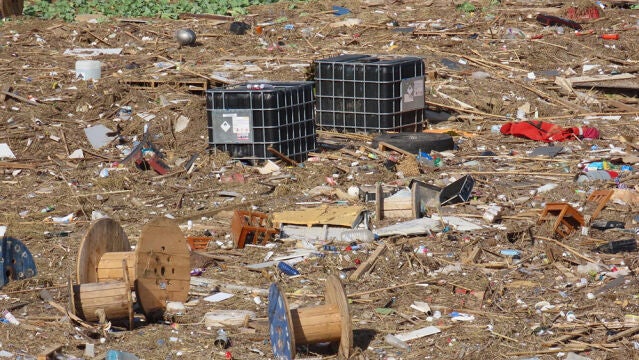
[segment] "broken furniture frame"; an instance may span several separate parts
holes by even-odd
[[[294,309],[290,309],[284,294],[277,283],[273,283],[269,289],[269,300],[268,311],[271,346],[276,359],[294,359],[297,345],[301,345],[326,342],[339,342],[338,359],[348,359],[351,353],[353,345],[352,326],[347,298],[342,284],[337,276],[329,275],[326,281],[325,304],[316,306]]]
[[[271,227],[267,227],[268,215],[264,213],[240,210],[236,210],[234,213],[231,224],[231,232],[235,247],[239,249],[244,248],[246,243],[251,243],[265,245],[274,235],[279,233],[279,230]]]
[[[125,280],[122,271],[122,261],[126,260],[128,277],[130,281],[129,289],[135,289],[138,304],[147,318],[154,318],[164,312],[167,301],[187,301],[190,284],[190,256],[186,241],[177,223],[170,219],[161,217],[153,220],[143,226],[135,251],[130,251],[131,247],[124,231],[118,222],[109,218],[102,218],[93,223],[80,244],[76,266],[77,284],[100,283]]]
[[[596,219],[614,192],[613,190],[596,190],[586,199],[585,209],[595,206],[590,215],[584,215],[567,203],[548,203],[543,210],[536,224],[540,224],[544,221],[550,220],[553,215],[557,215],[553,227],[553,232],[564,238],[568,236],[577,229],[578,226],[584,226],[589,224],[592,220]]]
[[[564,238],[565,238],[575,231],[580,226],[584,226],[585,224],[582,214],[569,204],[565,203],[547,203],[540,216],[537,223],[540,224],[545,221],[551,220],[552,216],[556,216],[552,228],[553,232]]]
[[[584,212],[590,212],[590,215],[584,215],[585,220],[587,224],[589,224],[598,217],[600,213],[606,205],[606,204],[612,196],[614,194],[614,190],[607,189],[609,190],[597,190],[592,193],[588,197],[586,201]],[[588,211],[593,205],[595,209],[592,209],[592,212]]]

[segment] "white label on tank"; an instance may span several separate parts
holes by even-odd
[[[401,108],[401,112],[423,109],[425,104],[424,99],[424,76],[420,76],[406,79],[402,79],[400,84],[402,97],[402,101],[400,104]]]
[[[249,140],[250,128],[250,122],[248,117],[241,116],[233,117],[233,131],[236,135],[238,140]]]

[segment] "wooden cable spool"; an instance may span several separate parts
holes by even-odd
[[[24,0],[0,0],[0,17],[5,17],[18,16],[22,15],[24,6]]]
[[[121,271],[123,274],[123,280],[119,281],[111,280],[104,282],[89,283],[74,285],[69,280],[70,307],[73,314],[87,321],[94,322],[100,320],[100,311],[102,311],[107,319],[114,320],[127,319],[128,323],[129,329],[133,329],[133,304],[126,259],[121,261]]]
[[[339,279],[331,274],[326,281],[325,305],[294,309],[289,309],[287,301],[278,284],[274,283],[269,287],[269,304],[268,310],[270,333],[270,339],[275,359],[291,359],[295,357],[296,345],[302,345],[325,342],[339,342],[338,358],[345,359],[349,357],[353,346],[352,327],[348,303],[344,289]]]
[[[130,288],[136,291],[137,300],[147,318],[161,316],[167,301],[178,301],[183,302],[187,300],[190,283],[190,257],[185,238],[176,222],[167,218],[156,218],[143,226],[135,251],[131,251],[130,243],[119,222],[109,218],[98,219],[91,225],[80,244],[76,267],[77,280],[78,284],[99,283],[110,281],[123,281],[123,275],[120,265],[124,259],[127,264],[127,274],[131,281]]]

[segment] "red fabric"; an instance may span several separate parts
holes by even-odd
[[[578,138],[589,138],[594,139],[599,137],[599,131],[595,128],[582,127],[564,128],[554,124],[537,120],[529,120],[531,121],[511,122],[505,124],[500,128],[500,132],[505,135],[510,135],[527,138],[533,140],[545,142],[563,141]]]

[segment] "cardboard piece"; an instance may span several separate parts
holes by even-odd
[[[363,221],[366,215],[365,208],[360,206],[322,206],[317,208],[279,212],[273,214],[273,222],[276,228],[283,224],[305,225],[310,227],[316,225],[330,225],[354,228]]]
[[[97,125],[90,127],[84,129],[85,134],[92,147],[96,149],[99,149],[110,143],[115,137],[109,136],[106,135],[114,131],[103,125]]]
[[[423,328],[421,328],[416,330],[394,335],[399,339],[403,341],[408,341],[432,335],[441,332],[441,330],[434,326],[428,326]]]
[[[16,159],[15,155],[14,154],[8,145],[9,144],[4,143],[0,143],[0,159],[7,159],[5,158],[12,159]]]

